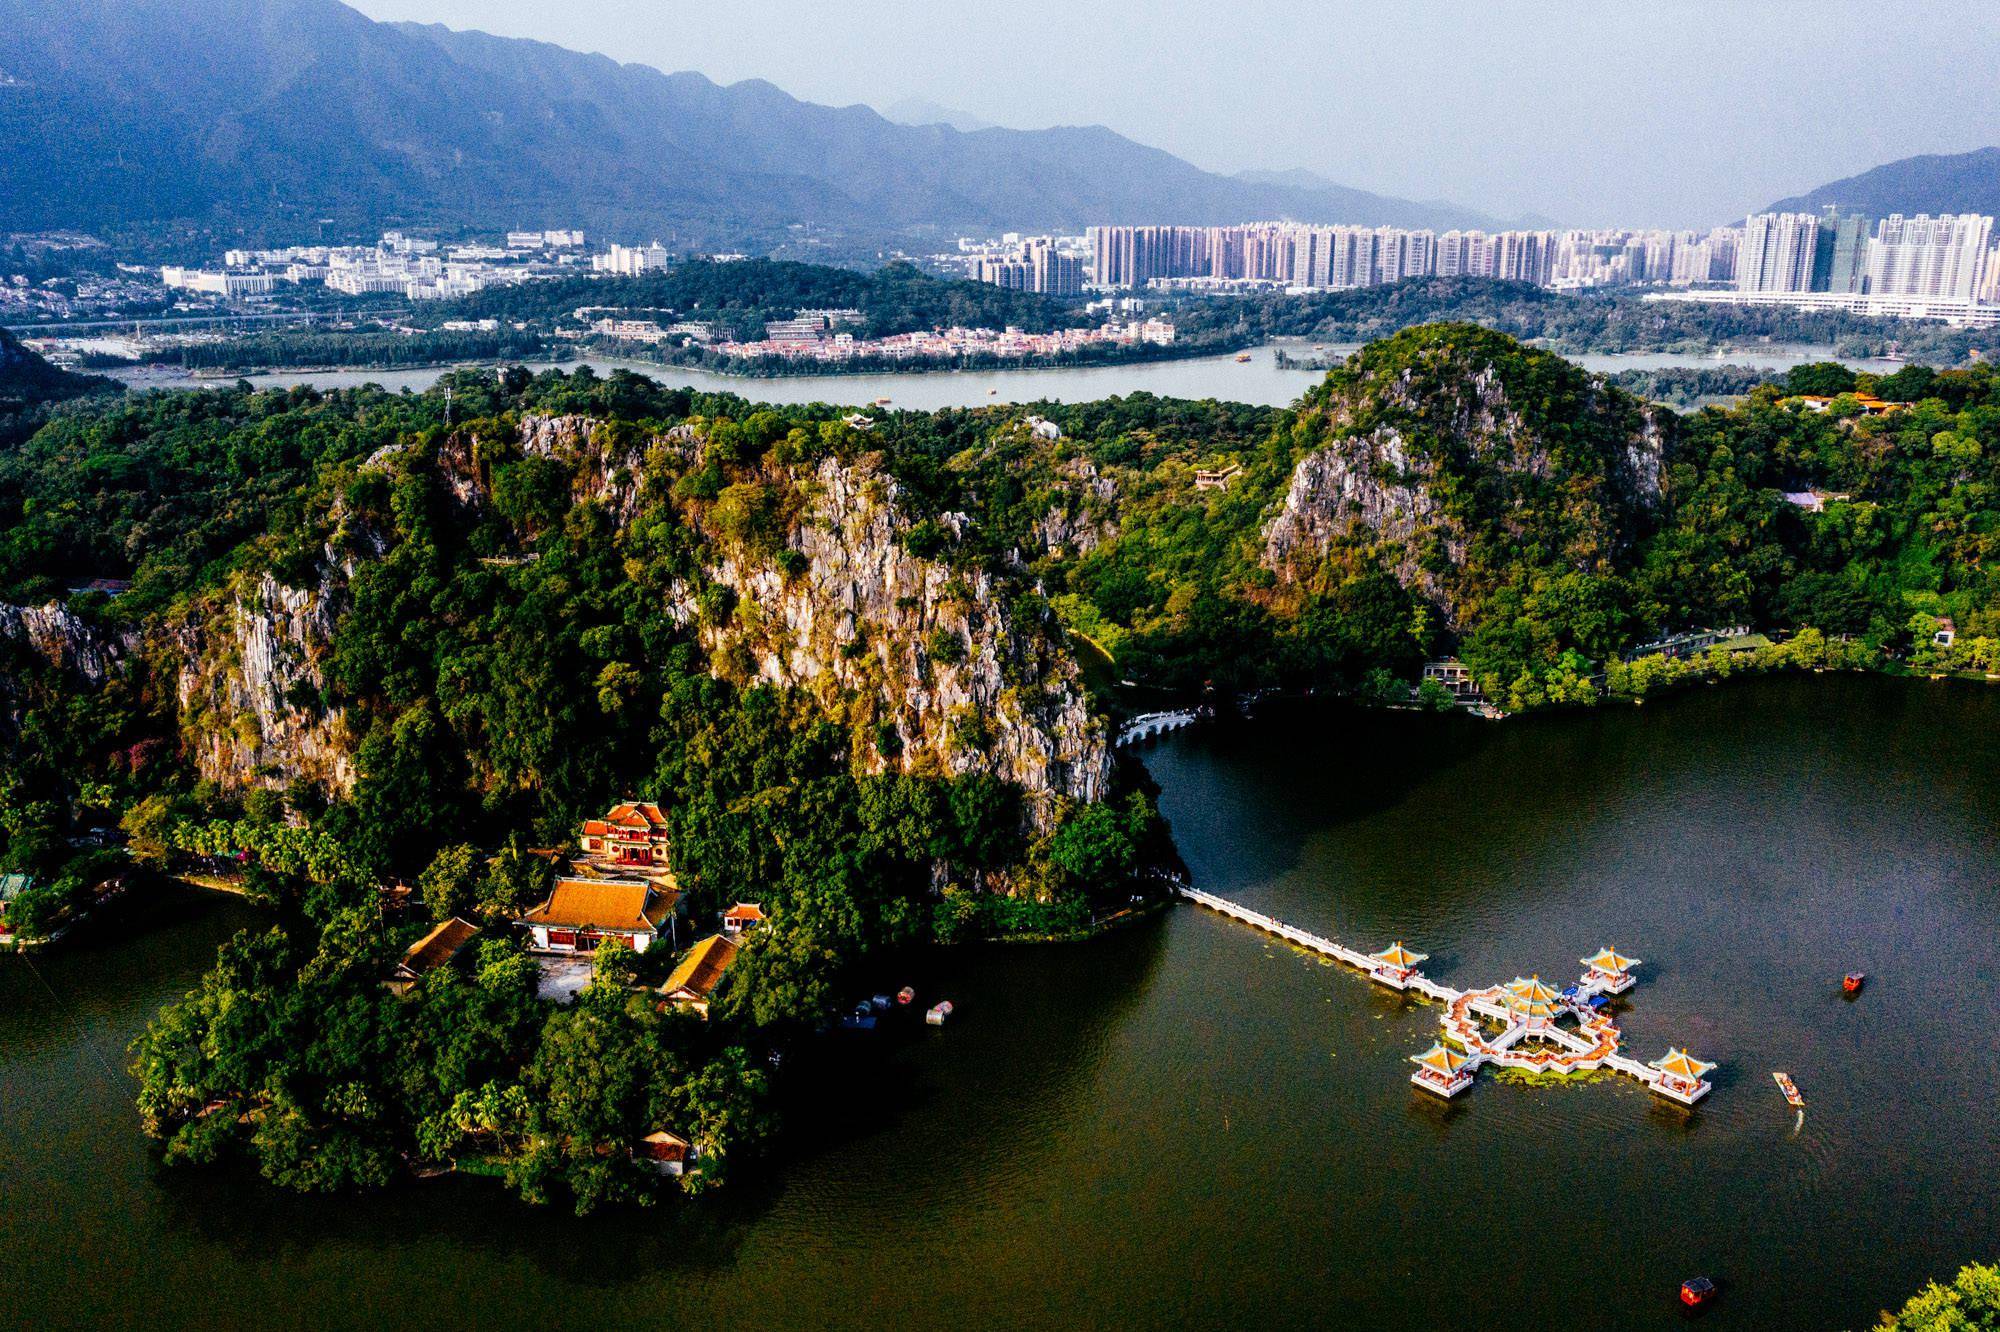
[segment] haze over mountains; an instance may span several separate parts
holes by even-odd
[[[1829,205],[1877,217],[1893,213],[1973,213],[2000,215],[2000,147],[1990,147],[1959,154],[1921,155],[1897,160],[1770,205],[1772,211],[1818,211]]]
[[[723,88],[697,73],[668,74],[542,43],[423,25],[378,23],[335,0],[0,0],[0,184],[0,228],[98,227],[179,219],[284,231],[320,217],[351,225],[587,226],[709,242],[777,234],[793,222],[884,233],[913,228],[1076,229],[1093,222],[1228,222],[1257,217],[1450,227],[1489,222],[1468,209],[1211,173],[1098,126],[963,132],[941,125],[896,125],[870,108],[815,106],[755,79]]]

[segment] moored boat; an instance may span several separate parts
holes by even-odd
[[[939,1003],[928,1010],[926,1014],[926,1021],[929,1025],[940,1026],[950,1017],[954,1010],[953,1004],[947,1000]]]
[[[912,1003],[917,995],[913,986],[905,986],[896,994],[896,1000],[899,1005],[906,1006]]]

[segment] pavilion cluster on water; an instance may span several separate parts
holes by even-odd
[[[1578,981],[1559,990],[1533,975],[1483,989],[1460,991],[1431,980],[1418,968],[1428,957],[1398,941],[1378,953],[1364,954],[1209,893],[1183,885],[1181,896],[1357,969],[1388,988],[1421,993],[1444,1004],[1441,1040],[1411,1060],[1417,1067],[1410,1080],[1421,1089],[1449,1099],[1468,1088],[1482,1065],[1555,1073],[1607,1070],[1634,1078],[1665,1099],[1690,1107],[1713,1090],[1705,1075],[1716,1067],[1676,1047],[1644,1063],[1621,1052],[1622,1034],[1607,1009],[1609,998],[1631,990],[1640,961],[1607,946],[1580,961],[1584,971]]]

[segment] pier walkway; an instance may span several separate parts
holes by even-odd
[[[1356,970],[1389,988],[1423,995],[1444,1005],[1442,1040],[1422,1055],[1412,1057],[1419,1069],[1410,1080],[1421,1089],[1449,1098],[1470,1086],[1478,1069],[1487,1064],[1533,1072],[1563,1073],[1606,1070],[1633,1078],[1664,1098],[1690,1107],[1713,1089],[1703,1075],[1714,1067],[1675,1048],[1651,1063],[1643,1063],[1620,1052],[1621,1032],[1603,1006],[1610,996],[1629,990],[1636,981],[1629,969],[1640,964],[1608,947],[1581,961],[1586,969],[1579,981],[1558,991],[1534,977],[1471,991],[1458,990],[1428,978],[1415,965],[1427,958],[1398,943],[1370,955],[1220,896],[1181,883],[1175,891],[1189,901]]]

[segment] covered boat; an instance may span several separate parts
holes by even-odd
[[[1716,1286],[1710,1278],[1697,1276],[1684,1281],[1680,1288],[1680,1300],[1688,1306],[1698,1306],[1710,1300],[1716,1292]]]

